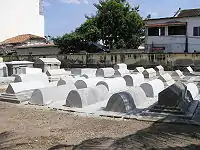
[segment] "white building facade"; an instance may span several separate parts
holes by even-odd
[[[150,52],[161,51],[169,53],[185,53],[183,52],[189,53],[200,52],[200,13],[199,15],[186,17],[184,16],[180,16],[167,18],[151,19],[145,21],[146,25],[146,26],[145,47],[146,51]]]
[[[43,6],[44,2],[43,0],[1,0],[0,3],[0,16],[1,20],[0,27],[0,42],[1,42],[9,38],[24,34],[32,34],[44,37],[44,10]]]

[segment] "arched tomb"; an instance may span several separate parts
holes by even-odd
[[[134,71],[135,72],[141,73],[145,70],[144,67],[136,67]]]
[[[87,88],[76,90],[72,90],[69,94],[66,100],[66,106],[69,107],[82,108],[86,106],[94,104],[99,102],[105,100],[106,97],[108,93],[108,91],[104,86],[100,85],[100,86],[93,87],[91,88]]]
[[[159,79],[155,79],[146,83],[141,84],[140,86],[144,91],[147,97],[153,97],[151,98],[156,97],[157,97],[160,92],[164,90],[164,83]]]
[[[147,98],[142,88],[140,87],[134,87],[130,89],[129,90],[113,94],[110,98],[105,109],[107,111],[119,112],[124,113],[130,113],[136,109],[136,108],[142,104],[147,102]]]
[[[24,82],[35,81],[39,81],[45,83],[43,84],[48,84],[49,82],[48,76],[44,73],[40,74],[25,74],[13,75],[15,78],[14,82]]]
[[[166,73],[165,74],[161,74],[158,79],[159,79],[164,82],[165,85],[168,86],[169,86],[175,83],[175,82],[171,76],[170,74]]]
[[[125,82],[124,78],[120,77],[115,77],[117,78],[108,79],[104,81],[101,81],[97,83],[97,87],[99,85],[103,85],[108,89],[109,93],[115,93],[126,89],[127,88],[126,85],[126,80]]]
[[[172,74],[171,76],[176,78],[183,79],[185,77],[181,71],[179,70],[175,70]]]
[[[114,76],[117,77],[122,77],[122,76],[130,74],[130,71],[127,69],[117,69],[119,70],[115,70]]]
[[[93,78],[85,79],[77,80],[75,83],[76,88],[79,89],[91,87],[96,86],[97,83],[101,81],[104,81],[105,79],[101,77],[95,77],[97,78]]]
[[[148,68],[150,69],[146,69],[141,73],[143,74],[145,78],[152,78],[156,77],[156,71],[152,68]]]
[[[192,83],[188,83],[187,85],[186,83],[187,89],[191,94],[192,98],[195,99],[199,94],[199,90],[196,84]]]
[[[96,77],[110,77],[114,76],[115,70],[112,68],[101,68],[97,69],[96,73]]]
[[[56,76],[63,75],[67,75],[68,72],[65,71],[65,69],[48,69],[46,73],[48,77],[49,76]]]
[[[71,90],[76,90],[76,88],[73,82],[71,82],[71,84],[64,85],[60,86],[48,87],[43,88],[34,90],[32,94],[31,98],[29,102],[32,104],[41,105],[47,105],[53,102],[55,102],[60,101],[62,105],[65,105],[65,102],[68,95]]]
[[[143,82],[144,84],[144,78],[143,74],[139,73],[136,74],[126,75],[123,77],[125,79],[127,87],[128,86],[140,86]]]
[[[80,77],[78,77],[66,76],[62,78],[58,81],[58,82],[57,86],[69,84],[67,83],[72,81],[74,83],[79,80],[85,80],[85,78],[83,77],[78,76]]]
[[[42,88],[46,87],[46,84],[42,83],[44,82],[36,81],[30,81],[28,82],[24,82],[10,83],[7,89],[6,88],[6,93],[12,94],[16,94],[22,92],[28,91],[40,88]]]
[[[128,70],[127,67],[128,66],[124,63],[120,63],[122,64],[117,64],[113,66],[114,70],[120,70],[118,69],[124,70]]]
[[[165,72],[163,66],[159,65],[160,66],[157,66],[154,68],[156,72],[157,77],[158,76],[164,74],[165,74]]]

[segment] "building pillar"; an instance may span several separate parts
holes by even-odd
[[[165,36],[168,36],[168,26],[166,26],[165,29]]]

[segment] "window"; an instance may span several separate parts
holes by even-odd
[[[193,36],[200,36],[200,27],[194,27],[193,30]]]
[[[165,27],[152,27],[148,28],[148,36],[164,36],[165,34]]]
[[[186,35],[186,26],[169,26],[168,29],[168,35]]]

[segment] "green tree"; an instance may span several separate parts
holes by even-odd
[[[97,22],[96,17],[90,17],[92,18],[87,17],[88,19],[75,30],[75,32],[83,37],[85,41],[90,42],[96,42],[100,40],[100,31],[97,26]]]
[[[97,10],[96,14],[90,17],[86,15],[86,21],[82,24],[73,32],[69,34],[65,34],[64,36],[54,39],[54,43],[64,52],[77,52],[79,47],[86,42],[96,42],[101,40],[105,45],[110,47],[110,49],[117,48],[117,49],[125,47],[126,48],[137,48],[141,43],[141,37],[144,36],[144,23],[141,16],[139,14],[139,6],[131,7],[129,3],[125,0],[99,0],[99,4],[94,4]]]
[[[117,45],[118,45],[119,41],[122,42],[122,40],[124,41],[125,45],[126,45],[131,48],[134,48],[140,45],[140,41],[138,36],[142,36],[142,29],[144,24],[142,19],[139,14],[139,6],[132,8],[129,3],[124,0],[100,0],[98,4],[94,4],[97,9],[97,16],[96,14],[97,20],[97,25],[101,32],[101,37],[104,43],[108,45],[111,49]],[[137,43],[133,42],[137,41]]]
[[[71,32],[73,33],[66,34],[61,37],[54,38],[53,40],[55,45],[56,45],[61,49],[61,53],[71,53],[78,52],[82,49],[78,49],[84,44],[83,40],[84,41],[83,37],[79,34],[75,33],[77,32]]]

